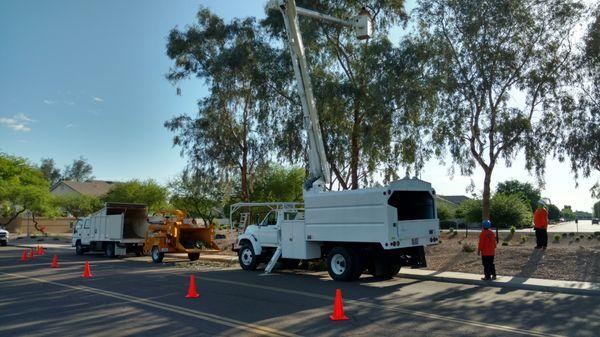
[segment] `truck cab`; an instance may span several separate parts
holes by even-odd
[[[1,227],[0,228],[0,245],[3,246],[7,246],[9,238],[9,233],[5,228]]]

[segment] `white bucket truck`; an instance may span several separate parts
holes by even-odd
[[[271,210],[261,222],[247,227],[244,233],[238,236],[236,248],[241,268],[248,270],[256,269],[258,263],[269,261],[265,271],[270,272],[280,258],[289,265],[296,264],[299,260],[326,259],[329,275],[336,280],[355,280],[367,269],[375,276],[390,277],[396,274],[402,265],[422,267],[426,265],[424,247],[438,243],[439,229],[435,203],[435,192],[429,183],[416,179],[402,179],[385,187],[342,191],[325,191],[325,187],[330,183],[330,169],[326,157],[303,44],[298,23],[298,15],[309,17],[353,28],[358,39],[368,39],[372,33],[370,13],[363,8],[357,16],[347,21],[296,6],[294,0],[270,0],[267,7],[281,12],[284,21],[291,58],[303,112],[304,126],[307,133],[309,176],[304,186],[304,208],[288,203],[249,203],[232,205],[230,216],[237,210],[246,209],[245,215],[240,222],[245,226],[253,207],[267,207]]]

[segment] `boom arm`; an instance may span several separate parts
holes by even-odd
[[[326,184],[330,184],[330,168],[326,158],[322,136],[319,123],[319,119],[314,97],[298,21],[298,15],[303,15],[344,25],[354,27],[359,38],[368,38],[371,33],[371,25],[370,18],[363,14],[351,20],[344,20],[336,18],[303,8],[296,7],[294,0],[271,0],[267,5],[269,9],[279,9],[282,13],[287,33],[292,62],[302,106],[304,121],[304,127],[307,132],[309,144],[308,154],[309,160],[309,175],[304,187],[306,191],[311,190],[315,187],[322,191]]]

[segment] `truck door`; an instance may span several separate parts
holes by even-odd
[[[87,245],[90,243],[91,235],[91,227],[90,225],[91,219],[87,218],[88,219],[85,219],[83,223],[83,227],[82,231],[81,240],[82,244]]]
[[[79,219],[76,223],[74,228],[72,240],[72,243],[75,244],[77,240],[81,240],[82,236],[83,222],[83,220]]]
[[[270,211],[265,217],[258,227],[259,239],[262,245],[271,246],[275,246],[279,244],[278,235],[279,230],[278,221],[278,211]]]

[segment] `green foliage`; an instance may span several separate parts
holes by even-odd
[[[559,234],[555,234],[553,237],[554,242],[558,243],[559,242],[560,242],[562,236]]]
[[[49,184],[45,179],[41,171],[28,163],[25,159],[0,153],[0,207],[4,216],[11,218],[8,222],[20,215],[27,209],[38,216],[51,211],[49,189]]]
[[[529,239],[529,236],[527,235],[522,235],[520,236],[521,242],[522,244],[526,243]]]
[[[53,197],[53,202],[54,206],[58,208],[67,214],[69,214],[77,218],[84,217],[102,208],[103,204],[102,200],[96,197],[83,195],[72,196],[71,194],[66,196],[59,196]]]
[[[600,218],[600,200],[593,205],[593,216],[597,218]]]
[[[60,169],[56,168],[54,160],[51,158],[42,158],[40,166],[40,169],[45,178],[50,184],[52,186],[57,183],[61,180],[61,174]]]
[[[135,203],[146,204],[150,210],[159,210],[167,206],[167,192],[165,188],[154,181],[150,179],[145,181],[133,180],[123,183],[119,183],[106,194],[102,199],[105,202],[116,202]]]
[[[508,180],[498,184],[496,189],[496,193],[508,195],[516,195],[525,201],[529,202],[532,213],[537,207],[537,204],[541,197],[540,190],[536,188],[534,188],[532,184],[528,183],[523,183],[517,180]]]
[[[460,204],[456,212],[456,216],[463,219],[467,222],[472,223],[480,223],[482,220],[482,205],[481,200],[477,199],[469,199]]]
[[[549,220],[556,221],[558,221],[559,220],[561,216],[559,208],[555,205],[553,204],[549,204],[548,207],[548,214]]]
[[[566,221],[570,221],[575,220],[576,216],[571,207],[572,206],[565,205],[561,211],[560,213],[561,215]]]
[[[258,202],[280,201],[293,202],[300,202],[303,200],[302,191],[302,186],[305,176],[305,172],[303,168],[295,167],[285,167],[275,164],[270,163],[259,168],[250,191],[251,200]]]
[[[450,227],[448,231],[450,232],[448,233],[454,233],[455,231],[454,227]]]
[[[510,227],[510,234],[513,235],[514,235],[516,231],[516,227],[513,225],[511,226]]]
[[[433,146],[438,153],[449,152],[453,161],[463,173],[470,174],[478,165],[484,173],[482,210],[484,218],[488,216],[492,173],[498,162],[503,159],[509,166],[518,152],[525,153],[526,167],[542,175],[547,151],[542,150],[546,144],[553,144],[559,136],[557,131],[570,119],[558,117],[575,115],[572,110],[561,109],[561,102],[571,94],[565,84],[569,82],[577,66],[565,60],[572,59],[571,35],[585,8],[581,4],[568,0],[553,0],[541,2],[534,0],[475,1],[469,0],[443,1],[421,0],[417,9],[417,39],[430,48],[430,57],[425,68],[429,70],[439,86],[437,107],[433,116]]]
[[[511,226],[520,227],[526,227],[532,222],[532,215],[529,209],[528,203],[524,202],[519,196],[513,195],[496,194],[492,199],[490,208],[492,225],[499,228],[507,228]],[[482,204],[481,200],[475,199],[471,199],[462,203],[457,211],[457,216],[460,214],[467,222],[478,223],[482,222]]]
[[[178,177],[169,184],[169,188],[171,192],[170,202],[175,208],[186,211],[190,216],[202,218],[205,224],[209,224],[213,223],[214,218],[223,212],[224,205],[227,203],[232,193],[231,183],[223,177],[215,176],[209,172],[203,171],[184,170]]]
[[[508,246],[509,244],[509,242],[507,241],[503,241],[501,245],[504,246]]]
[[[80,158],[73,161],[71,165],[67,165],[64,170],[62,180],[69,180],[81,182],[95,178],[92,175],[93,169],[91,165],[87,161],[87,159],[82,156]]]
[[[451,208],[446,205],[442,203],[438,203],[436,204],[437,208],[437,215],[439,220],[442,221],[453,218],[454,216],[454,212]]]

